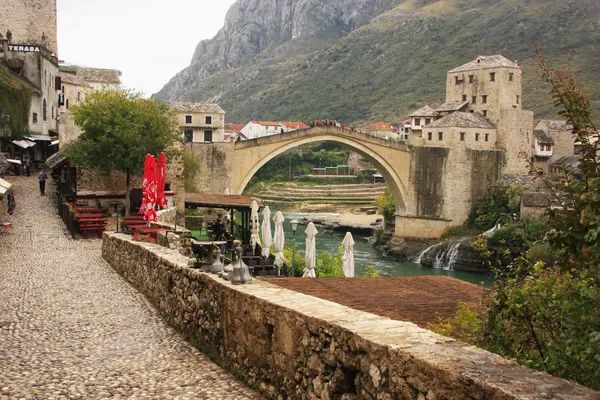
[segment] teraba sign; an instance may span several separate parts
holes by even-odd
[[[34,45],[9,45],[8,48],[9,51],[24,52],[40,52],[40,46]]]

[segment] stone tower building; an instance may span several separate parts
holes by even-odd
[[[12,44],[27,44],[42,45],[42,36],[46,37],[46,42],[45,47],[55,54],[58,54],[57,49],[57,9],[56,0],[2,0],[0,3],[0,33],[4,36],[9,29],[12,33]]]
[[[528,163],[532,156],[533,124],[534,112],[522,109],[522,70],[518,64],[507,59],[499,54],[490,56],[479,56],[473,61],[448,71],[446,87],[446,103],[468,103],[465,110],[472,113],[478,113],[490,120],[497,127],[496,148],[506,151],[506,158],[503,172],[507,174],[522,174],[528,172]]]

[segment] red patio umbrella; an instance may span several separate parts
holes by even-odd
[[[160,208],[165,209],[167,208],[167,203],[164,191],[165,186],[166,182],[166,171],[167,159],[165,154],[162,151],[158,157],[156,178],[157,176],[157,204]]]
[[[142,204],[140,208],[140,213],[144,215],[145,221],[149,223],[158,221],[155,209],[156,201],[156,187],[157,189],[156,172],[157,167],[154,156],[148,154],[144,166],[144,173],[142,189],[143,193]]]

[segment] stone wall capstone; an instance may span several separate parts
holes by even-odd
[[[543,398],[598,399],[598,393],[543,373],[533,371],[485,351],[422,329],[411,323],[392,320],[298,293],[256,280],[250,285],[235,286],[215,276],[187,268],[188,258],[173,250],[149,243],[133,242],[128,235],[104,233],[102,255],[112,267],[149,299],[169,324],[182,333],[184,337],[208,356],[242,381],[270,399],[375,399],[379,400],[406,399],[431,400],[454,399],[537,399]]]

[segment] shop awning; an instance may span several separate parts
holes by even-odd
[[[12,186],[12,184],[0,178],[0,195],[4,195]]]
[[[57,145],[59,144],[59,140],[55,140],[51,142],[50,145],[51,146]]]
[[[35,146],[35,142],[27,140],[14,140],[10,142],[24,149]]]
[[[185,203],[187,207],[220,208],[227,209],[250,210],[253,198],[247,196],[237,195],[225,195],[205,194],[185,193]],[[258,202],[259,207],[262,208],[264,204]]]

